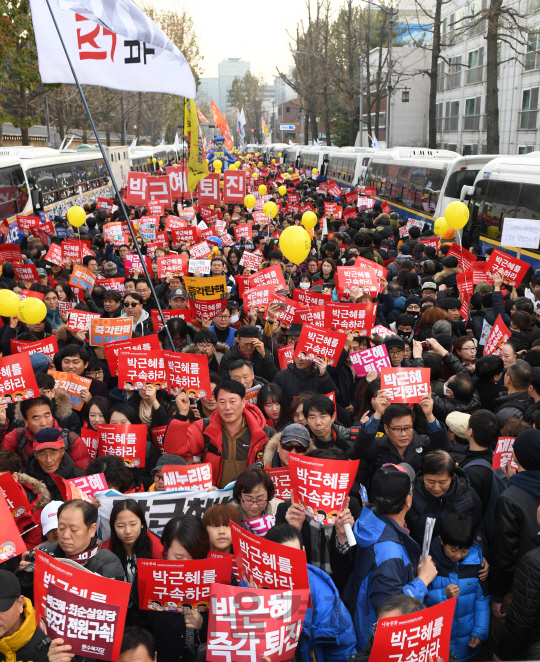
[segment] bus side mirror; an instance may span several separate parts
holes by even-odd
[[[474,185],[470,186],[464,185],[461,190],[460,199],[462,201],[467,197],[472,197],[470,196],[474,195],[476,189]]]

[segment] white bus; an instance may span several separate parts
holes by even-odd
[[[31,214],[43,209],[47,218],[51,219],[57,215],[64,216],[72,205],[82,205],[94,202],[99,197],[114,198],[114,190],[99,149],[72,150],[61,152],[47,148],[9,148],[3,152],[17,152],[0,157],[0,215],[9,219],[18,214]],[[129,162],[127,158],[127,147],[111,148],[107,156],[111,164],[117,186],[121,188],[127,177]]]
[[[363,183],[367,169],[373,155],[380,150],[376,150],[372,148],[355,148],[348,147],[344,148],[340,148],[329,153],[325,175],[327,180],[335,180],[341,187],[348,188],[353,188]]]
[[[500,245],[500,240],[505,218],[514,218],[540,220],[540,152],[533,152],[526,155],[495,157],[481,168],[477,175],[473,185],[462,190],[462,199],[469,204],[470,218],[463,231],[463,242],[466,247],[479,243],[484,253],[487,248],[495,246],[512,255],[517,256],[517,249]],[[521,249],[520,258],[530,263],[536,271],[540,271],[540,250]]]
[[[363,184],[376,187],[378,200],[387,202],[393,212],[397,212],[401,218],[412,218],[426,221],[431,228],[435,219],[444,215],[444,211],[449,203],[460,199],[462,187],[466,185],[472,185],[483,166],[493,159],[493,155],[462,156],[452,151],[404,148],[398,148],[389,150],[379,150],[378,154],[371,156]],[[425,155],[413,153],[403,156],[404,149],[413,152],[425,152]]]

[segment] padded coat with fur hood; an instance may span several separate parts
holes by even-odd
[[[24,492],[31,506],[31,511],[24,514],[16,518],[17,527],[26,545],[29,549],[34,547],[42,542],[41,511],[52,499],[50,492],[43,482],[25,473],[18,473],[18,485]]]
[[[213,358],[209,364],[209,371],[219,372],[219,366],[224,355],[228,352],[230,348],[227,344],[218,342],[215,347],[215,350]],[[199,353],[198,347],[194,344],[190,344],[180,350],[184,353]]]
[[[276,433],[273,437],[269,439],[264,449],[263,458],[263,463],[264,467],[277,468],[284,466],[281,463],[278,452],[278,448],[281,438],[281,433]],[[317,449],[314,442],[310,439],[309,451]]]

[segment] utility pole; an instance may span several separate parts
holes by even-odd
[[[51,136],[50,123],[49,111],[48,100],[48,94],[46,91],[45,96],[45,117],[46,121],[47,141],[47,147],[51,148],[52,146]]]
[[[392,87],[392,41],[393,35],[394,17],[398,12],[398,10],[387,10],[383,8],[383,11],[389,15],[389,28],[388,61],[387,101],[387,118],[386,138],[387,148],[391,148],[391,109]]]
[[[360,81],[359,104],[359,146],[362,147],[363,145],[363,130],[364,126],[363,117],[363,99],[364,101],[363,92],[363,58],[364,57],[360,56]]]

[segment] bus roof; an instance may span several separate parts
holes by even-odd
[[[540,184],[540,152],[532,152],[526,155],[502,156],[497,156],[492,158],[478,173],[475,183],[483,179],[498,179],[522,183],[536,183]]]

